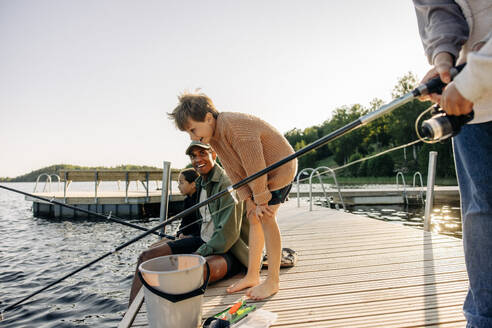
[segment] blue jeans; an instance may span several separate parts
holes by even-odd
[[[469,280],[469,290],[465,300],[463,308],[468,328],[492,327],[492,122],[465,125],[459,135],[453,138],[454,154],[461,199],[464,254]]]

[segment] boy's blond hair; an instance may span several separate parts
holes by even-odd
[[[216,119],[219,113],[215,107],[211,99],[203,93],[193,93],[185,92],[178,96],[179,104],[172,112],[168,114],[169,119],[173,120],[177,128],[182,131],[186,131],[186,126],[190,118],[198,122],[203,122],[207,113],[211,113]]]

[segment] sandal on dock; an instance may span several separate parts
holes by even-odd
[[[288,268],[293,267],[296,265],[298,258],[298,254],[293,250],[289,248],[282,248],[282,254],[280,267],[283,268]],[[268,259],[266,254],[263,259],[262,266],[264,267],[268,267]]]

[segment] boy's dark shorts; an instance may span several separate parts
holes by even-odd
[[[290,184],[280,189],[273,191],[271,191],[272,198],[271,199],[268,203],[268,205],[276,205],[285,202],[292,187],[292,183],[290,183]]]
[[[167,243],[171,249],[173,254],[191,254],[195,252],[204,242],[200,237],[194,236],[170,241]],[[232,276],[242,270],[243,266],[236,257],[229,252],[223,254],[213,254],[224,258],[227,264],[227,272],[226,277]]]

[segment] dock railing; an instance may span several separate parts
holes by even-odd
[[[321,177],[322,174],[329,173],[333,176],[334,180],[339,196],[341,202],[344,210],[346,209],[337,179],[334,170],[325,166],[321,166],[315,169],[311,168],[305,168],[299,172],[296,179],[297,193],[297,207],[300,207],[300,182],[303,181],[309,180],[309,193],[310,207],[310,211],[312,211],[312,205],[313,201],[312,196],[312,179],[314,174],[316,174],[321,185],[324,195],[326,202],[329,203],[329,201],[324,185],[323,181]],[[309,174],[309,178],[300,179],[303,174]],[[326,170],[321,172],[320,170]],[[311,172],[310,174],[307,172]]]
[[[401,175],[403,190],[403,196],[405,200],[405,204],[408,204],[408,198],[406,190],[406,184],[404,175],[402,171],[398,171],[396,175],[396,187],[398,191],[400,187],[399,182],[399,178]]]
[[[412,183],[413,188],[417,188],[416,183],[416,177],[419,177],[420,181],[420,185],[419,194],[421,200],[423,204],[425,203],[424,194],[424,188],[422,174],[418,171],[414,173],[413,178],[413,185]]]
[[[310,211],[312,211],[312,177],[314,173],[317,173],[326,199],[327,203],[329,203],[329,199],[327,197],[322,179],[321,178],[321,174],[328,173],[330,173],[333,177],[339,196],[341,202],[344,210],[346,209],[345,206],[338,182],[337,181],[335,172],[332,169],[325,166],[321,166],[317,168],[311,173],[309,180],[310,188],[309,194],[310,196]],[[326,170],[320,173],[319,172],[321,169]]]
[[[60,175],[64,184],[63,196],[66,203],[66,200],[68,189],[72,182],[94,182],[94,203],[97,204],[98,200],[98,190],[100,182],[105,181],[113,181],[117,182],[121,181],[125,181],[125,202],[128,203],[128,190],[131,182],[142,183],[146,192],[146,199],[149,199],[149,191],[150,181],[162,181],[163,173],[163,169],[158,169],[154,170],[84,170],[60,170]],[[171,169],[171,181],[177,181],[180,169]],[[171,184],[168,189],[171,189]]]

